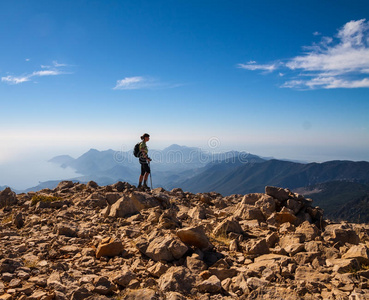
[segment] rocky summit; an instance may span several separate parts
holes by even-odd
[[[139,190],[127,183],[121,182],[107,186],[99,186],[94,182],[84,184],[62,181],[56,188],[21,194],[15,194],[9,187],[0,192],[0,299],[166,299],[170,300],[199,299],[369,299],[369,225],[343,222],[333,223],[323,218],[323,211],[318,207],[314,207],[311,200],[285,189],[267,186],[264,193],[224,196],[217,193],[195,194],[185,192],[178,188],[168,191],[158,188],[148,192]]]

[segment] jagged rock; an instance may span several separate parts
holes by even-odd
[[[357,259],[360,263],[364,264],[368,264],[369,262],[369,247],[363,244],[359,244],[361,245],[356,245],[351,247],[342,257],[342,258],[347,259]]]
[[[228,233],[232,232],[242,234],[243,232],[242,228],[237,220],[236,221],[233,217],[229,217],[223,221],[214,229],[213,234],[216,236],[227,236]]]
[[[79,288],[73,292],[71,296],[71,300],[80,300],[85,299],[89,297],[93,296],[93,293],[89,291],[89,290],[84,287],[81,287]]]
[[[355,271],[360,270],[360,265],[357,259],[327,259],[326,262],[327,266],[333,266],[333,271],[339,273],[344,273],[351,272]]]
[[[308,266],[300,266],[296,269],[295,274],[295,279],[298,280],[303,280],[307,282],[328,282],[330,278],[330,274],[321,273]]]
[[[241,204],[256,205],[254,204],[266,194],[260,193],[250,193],[252,194],[247,194],[243,196],[243,198],[241,202]]]
[[[104,277],[100,277],[95,280],[95,287],[93,291],[94,292],[101,295],[108,295],[110,294],[117,289],[116,287],[108,278]]]
[[[148,272],[153,276],[158,278],[162,275],[166,273],[166,272],[169,268],[169,267],[161,262],[157,262],[156,264],[149,268],[148,267]]]
[[[78,228],[70,224],[65,223],[61,223],[56,226],[56,231],[58,235],[63,235],[69,237],[77,237],[78,233]]]
[[[263,195],[259,200],[255,202],[255,206],[259,208],[267,220],[276,210],[276,205],[277,207],[276,200],[272,197],[267,195]]]
[[[16,214],[15,214],[13,218],[13,222],[15,226],[19,229],[23,227],[24,225],[24,221],[23,216],[21,212],[20,212]]]
[[[124,268],[118,273],[114,275],[113,280],[114,283],[120,285],[118,286],[126,287],[128,286],[131,280],[136,279],[137,275],[127,268]]]
[[[132,202],[135,208],[139,211],[143,209],[146,209],[159,206],[162,204],[156,198],[149,195],[145,193],[141,192],[133,192],[130,196]]]
[[[165,292],[174,291],[189,293],[192,288],[194,283],[195,283],[195,279],[187,268],[180,266],[176,267],[171,267],[165,274],[160,277],[158,282],[158,286],[160,290]]]
[[[177,231],[177,234],[181,241],[185,243],[196,247],[203,250],[208,250],[213,248],[214,247],[210,242],[204,230],[203,226],[197,226],[195,227],[190,227],[181,229]]]
[[[319,229],[313,224],[311,224],[307,221],[304,222],[296,228],[296,233],[300,233],[304,235],[304,241],[307,242],[314,240],[319,234]]]
[[[285,207],[283,207],[281,211],[273,213],[266,221],[268,224],[278,226],[283,225],[281,224],[286,223],[288,222],[292,224],[296,224],[296,222],[298,219],[293,213],[292,211]]]
[[[139,211],[136,207],[131,198],[125,195],[123,195],[120,199],[111,206],[109,214],[110,217],[125,217],[138,213]]]
[[[2,208],[6,206],[9,206],[17,204],[17,200],[16,193],[12,191],[8,186],[7,188],[6,188],[0,192],[0,208]]]
[[[259,239],[261,240],[250,241],[252,242],[248,243],[245,250],[247,254],[259,255],[268,254],[269,252],[268,243],[267,245],[266,239]]]
[[[188,247],[179,240],[175,239],[175,238],[170,236],[166,237],[159,236],[150,242],[145,252],[143,253],[155,261],[172,261],[180,258],[188,251]]]
[[[215,275],[213,275],[208,279],[203,281],[197,285],[197,289],[201,292],[206,293],[217,293],[222,289],[221,282]]]
[[[74,185],[75,184],[71,181],[62,181],[57,185],[56,190],[61,191],[67,190],[73,187]]]
[[[270,186],[266,186],[265,189],[265,194],[266,194],[280,201],[284,201],[288,200],[291,196],[291,194],[290,190],[277,187]]]
[[[265,218],[260,208],[247,204],[242,203],[238,204],[235,210],[234,217],[243,220],[257,220],[261,222],[265,221]]]
[[[86,186],[87,189],[95,189],[99,187],[97,183],[93,181],[89,181]]]
[[[207,265],[203,262],[197,254],[193,254],[191,257],[189,256],[186,258],[185,265],[192,273],[199,273],[207,269]]]
[[[122,254],[122,252],[125,250],[121,241],[114,238],[107,238],[103,240],[102,240],[96,251],[96,258],[99,258],[103,256],[112,257]]]

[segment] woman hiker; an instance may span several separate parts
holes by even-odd
[[[149,163],[152,159],[148,157],[148,149],[146,144],[149,140],[150,139],[150,135],[146,133],[141,136],[142,141],[139,145],[139,161],[141,165],[141,174],[139,178],[139,183],[138,188],[150,189],[147,185],[147,180],[150,173],[150,167]],[[144,181],[143,185],[142,186],[142,181]]]

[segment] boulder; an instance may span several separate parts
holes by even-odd
[[[266,195],[262,193],[251,193],[243,196],[243,198],[241,202],[241,204],[246,205],[244,204],[251,205],[255,205],[256,202],[260,199]]]
[[[304,241],[307,242],[315,240],[315,238],[319,235],[320,231],[316,226],[317,225],[311,224],[307,221],[305,221],[296,228],[296,233],[300,233],[304,235]]]
[[[205,293],[218,293],[222,290],[221,281],[214,275],[209,278],[208,279],[201,282],[197,285],[197,288],[200,292]]]
[[[78,233],[78,228],[73,225],[66,223],[60,223],[62,224],[57,224],[55,228],[58,235],[63,235],[69,237],[77,237]]]
[[[124,268],[113,276],[112,281],[120,286],[125,288],[126,287],[128,286],[131,280],[136,279],[137,275],[127,268]]]
[[[124,249],[122,242],[113,237],[111,238],[107,238],[101,241],[96,251],[96,258],[99,258],[103,256],[112,257],[117,256],[123,253]]]
[[[250,242],[246,245],[246,247],[245,251],[247,254],[258,255],[268,254],[269,252],[269,248],[265,238],[264,239],[256,240],[254,240]]]
[[[196,247],[202,250],[209,250],[213,248],[214,247],[210,242],[205,232],[203,227],[200,225],[201,226],[183,228],[177,231],[177,235],[181,240],[183,242],[186,244]]]
[[[234,217],[229,217],[221,222],[214,230],[213,233],[216,236],[227,236],[227,234],[231,232],[241,234],[243,233],[243,231],[238,221],[233,218]]]
[[[255,204],[256,207],[260,208],[261,212],[262,212],[266,219],[270,217],[276,210],[276,200],[272,197],[267,195],[263,195]]]
[[[329,282],[330,278],[330,274],[321,273],[308,266],[298,266],[295,272],[295,279],[298,280],[302,280],[308,282]]]
[[[120,199],[115,202],[110,208],[109,216],[112,217],[122,217],[122,218],[133,215],[139,212],[139,211],[134,204],[131,198],[125,195],[123,195]]]
[[[164,236],[160,236],[153,239],[149,244],[144,254],[146,255],[155,261],[172,261],[180,258],[188,251],[188,247],[180,240],[170,236],[162,237]]]
[[[234,217],[243,220],[257,220],[261,222],[265,221],[265,218],[260,208],[252,206],[252,205],[241,203],[240,203],[235,207]]]
[[[347,259],[357,259],[360,263],[365,264],[369,264],[369,247],[363,244],[359,244],[359,245],[352,246],[342,257],[342,258]]]
[[[288,200],[292,195],[291,191],[289,189],[285,189],[277,187],[270,186],[266,186],[265,189],[265,194],[266,194],[282,202]]]
[[[164,292],[175,291],[179,292],[190,293],[191,290],[195,282],[195,278],[188,269],[182,266],[172,267],[163,275],[159,278],[158,282],[158,286],[160,290]]]
[[[130,194],[130,198],[132,202],[132,203],[137,210],[140,211],[143,209],[146,209],[154,207],[160,206],[161,204],[156,198],[146,193],[142,192],[134,192]]]
[[[108,295],[114,293],[112,292],[118,289],[116,287],[108,278],[104,277],[99,277],[95,279],[94,283],[95,287],[93,291],[94,292],[101,295]]]
[[[6,188],[0,192],[0,208],[17,204],[17,198],[15,192],[14,192],[8,187]]]
[[[15,226],[19,229],[23,227],[24,225],[24,221],[23,216],[21,212],[17,213],[16,213],[13,218],[13,222]]]

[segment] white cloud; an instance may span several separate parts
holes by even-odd
[[[64,64],[60,64],[55,61],[54,61],[52,66],[47,66],[41,65],[41,68],[46,69],[48,70],[45,70],[35,71],[29,74],[18,76],[9,75],[4,77],[1,77],[1,81],[10,84],[19,84],[24,82],[31,81],[31,79],[35,77],[54,76],[62,74],[67,74],[67,73],[60,70],[59,68],[61,67],[68,66]]]
[[[133,89],[140,89],[146,87],[147,83],[147,81],[144,77],[138,76],[134,76],[136,77],[127,77],[123,79],[119,80],[117,80],[117,83],[114,89],[126,90]]]
[[[172,83],[162,82],[159,80],[151,77],[135,76],[133,77],[126,77],[117,81],[116,86],[112,89],[119,90],[127,90],[148,89],[167,89],[179,87],[183,85],[184,84],[180,84]]]
[[[255,71],[253,70],[260,70],[269,72],[273,72],[277,67],[277,65],[275,64],[256,64],[256,62],[255,61],[251,61],[246,64],[237,64],[238,68]]]
[[[311,89],[322,88],[326,89],[339,88],[367,88],[369,79],[363,76],[369,73],[369,23],[364,19],[349,22],[339,29],[337,34],[334,38],[330,37],[322,37],[320,43],[306,47],[302,47],[306,50],[305,54],[291,58],[286,63],[258,65],[252,64],[242,65],[242,68],[250,70],[267,70],[268,65],[270,72],[282,67],[290,71],[297,71],[300,78],[286,81],[281,87],[294,88]],[[286,78],[289,72],[284,72]]]
[[[17,84],[29,81],[29,76],[13,76],[9,75],[5,77],[3,77],[2,76],[1,81],[6,82],[10,84]]]
[[[30,77],[39,76],[51,76],[63,74],[63,72],[61,72],[58,70],[45,70],[41,71],[36,71],[31,74]]]

